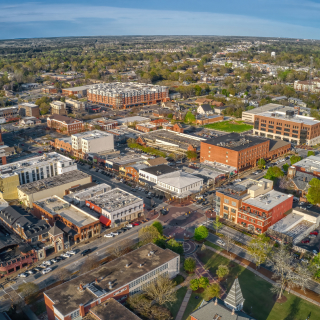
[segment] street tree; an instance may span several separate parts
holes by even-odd
[[[320,180],[316,179],[318,178],[313,178],[309,183],[309,187],[307,195],[307,200],[312,204],[317,205],[319,202],[320,204]]]
[[[301,159],[301,157],[296,155],[294,155],[290,157],[290,161],[291,165],[292,165],[300,161]]]
[[[225,245],[226,243],[225,248],[228,253],[229,253],[230,248],[231,250],[232,244],[233,243],[232,240],[231,236],[228,234],[227,234],[224,239],[225,241]]]
[[[190,282],[190,288],[193,292],[194,291],[198,290],[199,286],[199,280],[197,277],[196,279],[192,279]]]
[[[162,234],[163,236],[163,228],[162,224],[158,221],[156,221],[151,225],[153,226],[157,229],[161,236]]]
[[[176,295],[176,291],[174,290],[175,286],[175,282],[170,279],[167,275],[161,275],[156,278],[156,280],[151,283],[145,289],[145,293],[148,298],[154,301],[160,305],[171,304],[175,302],[177,298]]]
[[[156,239],[160,237],[160,234],[158,230],[155,226],[151,225],[152,226],[147,226],[140,229],[138,233],[139,237],[139,241],[143,244],[151,243],[152,242]]]
[[[257,161],[257,164],[261,170],[262,169],[264,168],[266,163],[265,159],[261,158]]]
[[[283,176],[284,174],[280,168],[276,166],[272,167],[270,167],[267,172],[265,176],[265,178],[270,180],[274,180]]]
[[[215,229],[216,233],[217,234],[220,228],[221,229],[223,225],[223,223],[219,221],[219,217],[217,214],[216,219],[213,223],[213,228]]]
[[[208,229],[204,226],[200,226],[195,229],[194,236],[195,240],[200,241],[201,241],[207,238],[209,234]]]
[[[127,302],[131,309],[133,309],[136,313],[140,314],[145,317],[148,317],[150,313],[150,310],[152,305],[152,301],[145,296],[145,295],[141,293],[142,294],[137,294],[129,296],[129,297],[127,300]]]
[[[204,298],[207,302],[208,301],[213,298],[217,297],[217,299],[220,295],[220,287],[218,283],[213,283],[206,288],[204,292]]]
[[[194,258],[190,257],[189,257],[185,259],[184,264],[184,269],[186,272],[193,273],[195,271],[196,267],[196,262]]]
[[[307,157],[312,156],[316,155],[315,154],[315,152],[313,151],[308,151],[307,156]]]
[[[228,269],[227,265],[219,265],[217,271],[216,269],[216,273],[220,281],[222,279],[229,274],[229,267]]]
[[[256,238],[252,238],[248,245],[248,251],[251,255],[256,263],[256,267],[259,268],[261,264],[265,262],[272,248],[272,246],[269,236],[268,238],[265,234],[261,234]]]
[[[189,149],[186,153],[186,157],[191,161],[192,160],[196,160],[198,155],[197,152],[190,150]]]

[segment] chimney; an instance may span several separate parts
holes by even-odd
[[[80,311],[79,309],[80,313],[81,318],[82,317],[86,316],[85,315],[84,305],[82,304],[80,304],[79,307]]]
[[[235,313],[235,311],[233,307],[231,315],[234,315]]]
[[[95,284],[98,284],[99,283],[97,278],[96,280],[95,278]]]
[[[83,291],[83,287],[81,283],[79,286],[80,291]]]
[[[214,304],[215,305],[217,305],[217,297]]]
[[[143,265],[140,263],[139,267],[141,268]]]

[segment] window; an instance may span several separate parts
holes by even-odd
[[[236,206],[236,202],[234,201],[233,200],[231,204],[233,205],[231,206]]]
[[[70,317],[71,315],[71,319],[74,319],[80,316],[80,310],[78,310],[72,313],[71,313]]]
[[[222,207],[225,208],[223,209],[228,211],[230,209],[226,206]]]
[[[224,203],[229,204],[229,200],[228,199],[224,199]]]
[[[231,213],[236,213],[236,210],[232,208],[231,211]]]
[[[290,132],[290,129],[285,128],[284,131],[286,132]]]

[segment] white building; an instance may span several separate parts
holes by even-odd
[[[67,115],[66,107],[66,103],[65,103],[61,101],[54,101],[50,103],[51,109],[51,114]]]
[[[113,134],[106,132],[98,130],[94,130],[92,131],[81,133],[71,135],[72,141],[72,149],[79,152],[81,149],[82,154],[95,153],[103,152],[108,151],[114,150],[114,138]]]
[[[139,178],[142,182],[144,180],[153,183],[157,184],[159,178],[163,178],[169,176],[177,170],[167,165],[159,165],[157,166],[149,167],[142,169],[139,170]]]

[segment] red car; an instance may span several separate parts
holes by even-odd
[[[306,240],[302,240],[301,243],[309,243],[311,241],[308,239],[304,239]]]
[[[318,231],[315,230],[315,231],[310,232],[310,235],[318,235]]]
[[[141,224],[137,222],[135,222],[131,224],[134,226],[139,226]]]
[[[39,151],[37,152],[41,154],[42,152],[43,151]]]

